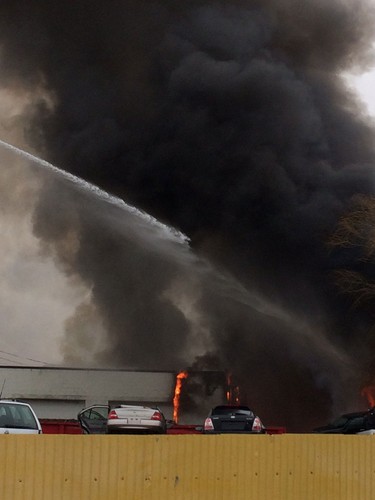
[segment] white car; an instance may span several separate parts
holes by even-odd
[[[142,406],[128,405],[121,405],[112,409],[111,409],[108,415],[107,426],[107,433],[154,433],[165,434],[167,426],[165,418],[162,412],[158,408],[154,408]]]
[[[42,434],[42,427],[34,411],[30,405],[26,403],[9,400],[0,400],[0,434]]]

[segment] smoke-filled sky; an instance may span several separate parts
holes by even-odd
[[[2,351],[21,353],[46,362],[56,362],[61,355],[64,363],[179,370],[192,366],[232,372],[240,387],[243,400],[255,408],[267,424],[286,424],[290,430],[306,430],[339,412],[365,404],[359,394],[373,356],[374,343],[371,337],[372,316],[350,306],[350,300],[338,292],[333,281],[333,271],[348,262],[327,248],[327,239],[355,193],[374,194],[374,125],[360,101],[341,75],[364,72],[374,64],[375,13],[369,1],[282,0],[194,1],[180,3],[103,0],[52,3],[46,0],[4,0],[0,6],[0,44],[1,138],[27,150],[143,210],[190,238],[190,247],[183,238],[130,212],[114,199],[110,203],[78,182],[70,182],[34,161],[1,149],[1,222],[5,240],[1,243]]]

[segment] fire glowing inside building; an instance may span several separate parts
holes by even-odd
[[[182,381],[187,378],[188,374],[187,371],[183,371],[179,373],[178,373],[176,377],[176,384],[174,393],[173,404],[173,421],[177,423],[178,423],[179,419],[180,401],[181,392],[182,386]]]

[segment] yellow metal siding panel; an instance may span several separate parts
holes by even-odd
[[[0,500],[162,500],[249,500],[374,500],[375,493],[375,436],[295,435],[239,435],[107,436],[48,435],[34,436],[0,435]]]

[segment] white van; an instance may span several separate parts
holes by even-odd
[[[0,434],[42,434],[42,430],[41,425],[35,413],[29,404],[10,400],[0,400]]]

